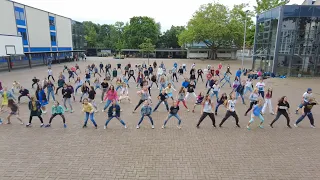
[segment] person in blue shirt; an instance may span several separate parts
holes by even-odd
[[[261,113],[263,107],[263,103],[264,104],[262,99],[259,99],[257,104],[255,105],[254,106],[252,110],[251,118],[247,126],[247,129],[250,130],[250,125],[254,122],[254,118],[257,117],[260,119],[260,123],[259,128],[263,129],[263,125],[262,125],[264,121],[264,118]]]
[[[149,104],[147,100],[143,102],[145,103],[144,104],[141,109],[141,118],[136,128],[138,129],[140,128],[140,124],[141,124],[145,116],[146,118],[146,115],[149,119],[151,123],[152,127],[152,129],[154,129],[154,125],[153,120],[151,116],[152,112],[152,108]]]
[[[184,82],[183,80],[182,86],[185,88],[187,88],[190,83],[190,82],[186,77]]]
[[[236,78],[237,76],[240,82],[241,80],[240,79],[242,72],[240,67],[236,72]]]
[[[227,74],[230,74],[226,72],[224,75],[224,76],[220,81],[221,83],[224,79],[226,81],[222,84],[221,89],[226,83],[230,83],[229,84],[231,88],[230,76]]]

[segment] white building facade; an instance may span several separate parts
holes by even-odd
[[[18,36],[22,37],[22,44],[24,53],[32,53],[55,52],[59,56],[63,55],[63,51],[73,51],[72,30],[72,20],[68,18],[54,14],[38,9],[11,1],[7,0],[0,0],[0,36]]]

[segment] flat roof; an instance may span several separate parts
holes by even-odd
[[[52,53],[58,53],[73,52],[85,52],[85,50],[71,50],[69,51],[48,51],[34,52],[26,52],[23,54],[37,54]]]
[[[155,49],[155,52],[184,52],[187,50],[185,49]],[[138,49],[123,49],[120,51],[131,51],[138,52],[142,50]]]

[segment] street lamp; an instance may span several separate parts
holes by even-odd
[[[245,20],[244,35],[243,49],[242,54],[242,70],[244,66],[244,54],[246,42],[245,43],[246,39],[246,30],[247,26],[246,28],[247,24],[247,16],[249,11],[248,9],[245,13]]]

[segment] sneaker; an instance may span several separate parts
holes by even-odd
[[[136,129],[139,129],[140,128],[138,124],[136,127]]]
[[[251,129],[248,125],[247,128],[248,130],[252,130]]]
[[[298,114],[298,110],[297,111],[296,109],[295,114]]]
[[[272,128],[273,128],[273,125],[272,124],[268,125]]]
[[[293,124],[295,125],[293,126],[297,128],[299,126],[297,124]]]
[[[235,125],[239,128],[240,128],[240,125],[238,124]]]
[[[163,129],[166,127],[163,125],[162,128]]]
[[[87,128],[87,125],[83,125],[83,128]]]
[[[24,125],[24,123],[22,122],[19,124]]]
[[[222,128],[222,125],[220,124],[219,123],[219,127]]]
[[[176,127],[179,129],[181,129],[181,126],[179,125]]]
[[[215,128],[216,128],[216,125],[211,125]]]
[[[46,126],[45,124],[45,128],[51,127],[51,124],[47,124]]]
[[[95,126],[95,129],[97,129],[97,126]]]
[[[67,108],[66,107],[65,112],[68,112],[70,110]]]
[[[190,112],[189,108],[188,110],[187,108],[187,112]]]
[[[199,129],[199,126],[197,126],[195,127]]]
[[[154,125],[152,125],[152,129],[154,129]]]
[[[31,127],[31,123],[27,123],[29,124],[26,124],[26,127]]]
[[[265,128],[261,125],[258,127],[261,129]]]
[[[44,114],[48,113],[46,111],[42,111],[43,115]]]
[[[269,113],[272,115],[275,115],[275,113],[273,112]]]
[[[217,112],[215,112],[216,117],[217,116]]]
[[[99,103],[102,104],[104,102],[102,101]]]
[[[127,126],[125,124],[124,128],[127,129]]]
[[[64,128],[67,128],[67,126],[68,125],[64,124]]]
[[[108,127],[104,125],[104,129],[106,129]]]
[[[99,111],[97,110],[93,111],[96,113]]]
[[[44,125],[45,124],[41,124],[40,127],[42,128]]]
[[[102,111],[103,112],[105,112],[104,108]]]
[[[286,126],[291,129],[292,127],[289,125]]]
[[[313,125],[311,125],[311,128],[317,128]]]

